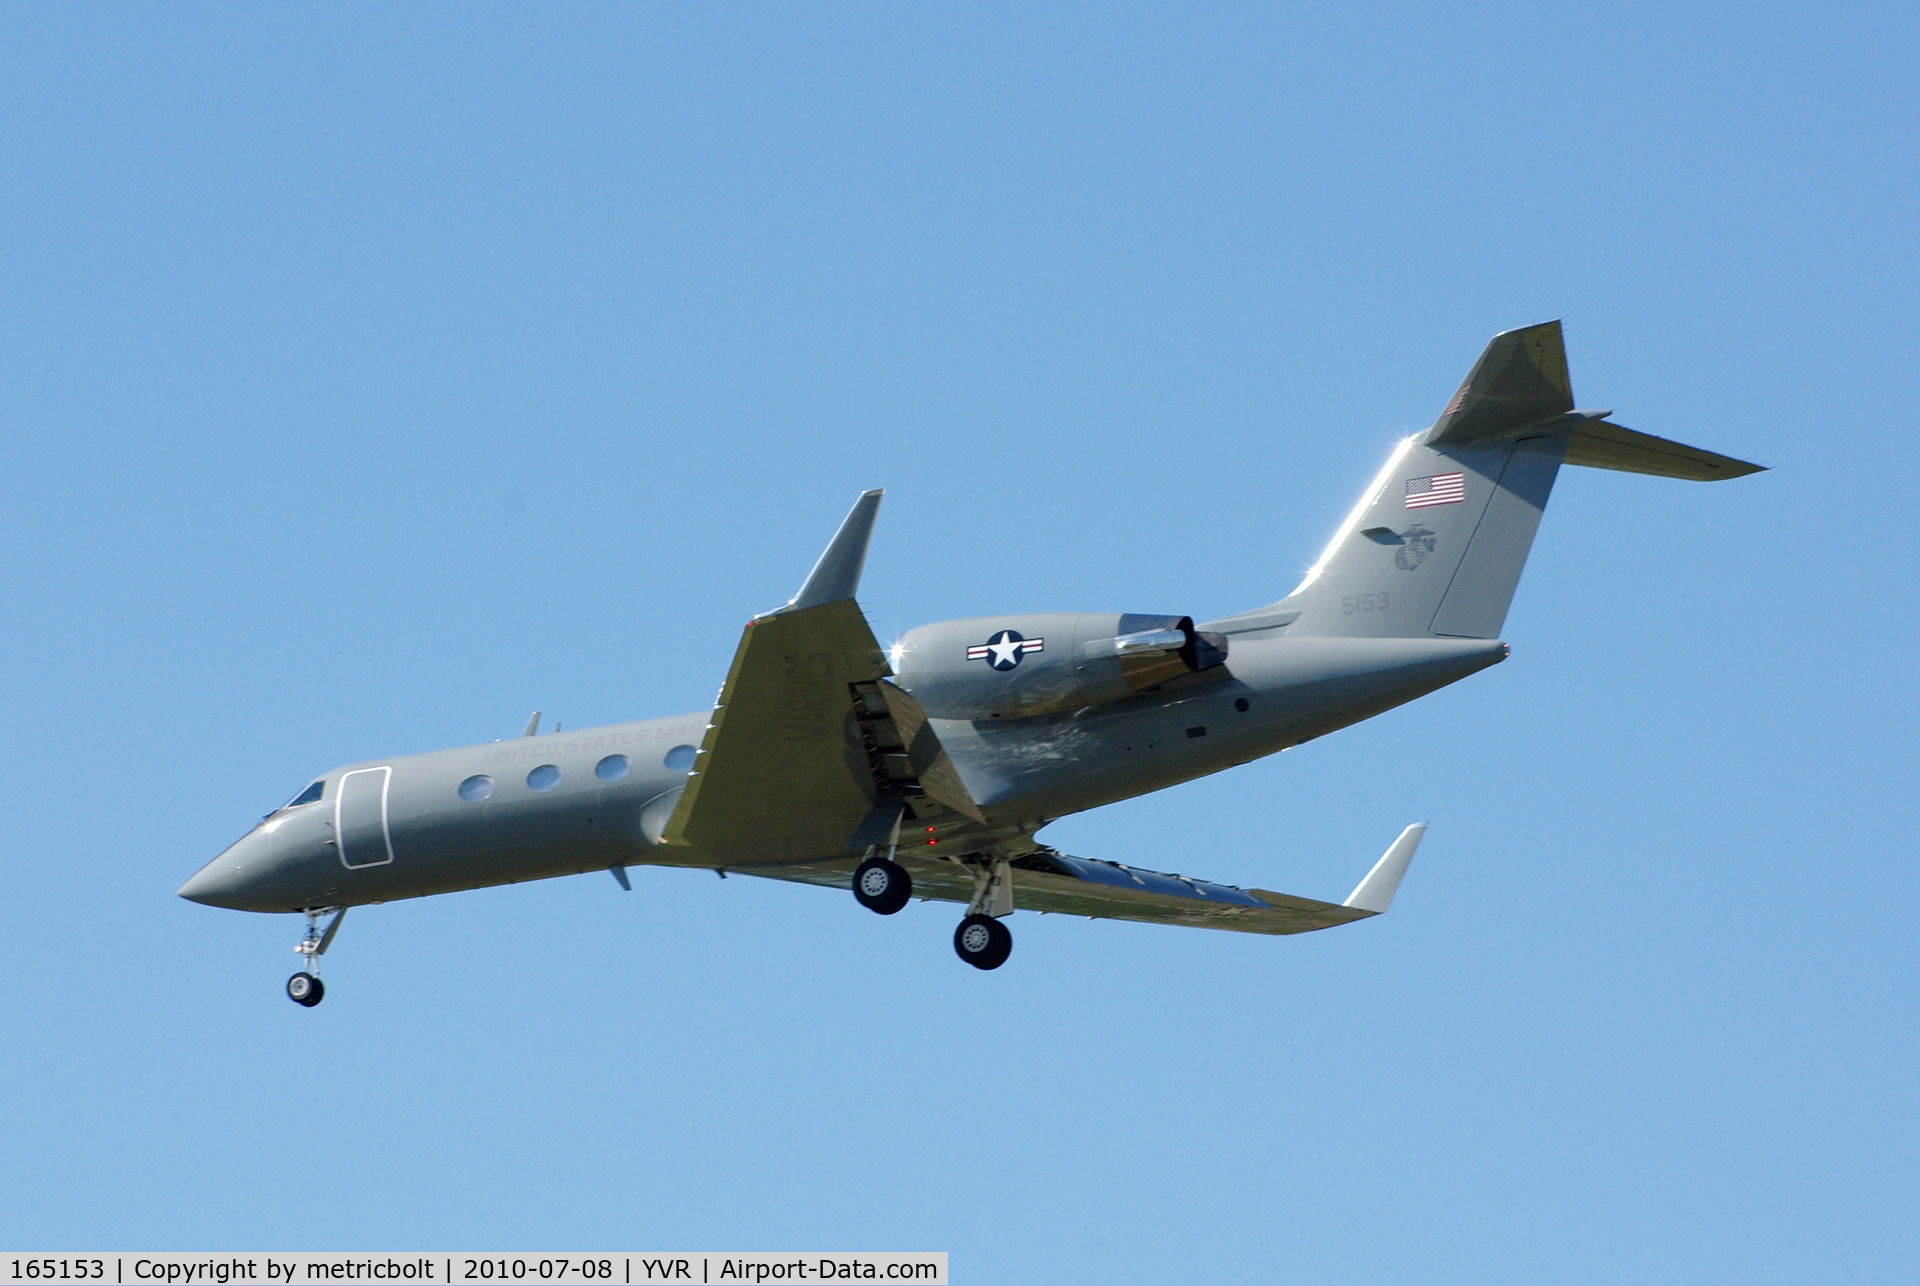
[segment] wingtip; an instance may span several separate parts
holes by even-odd
[[[1353,891],[1343,905],[1373,914],[1382,914],[1388,910],[1400,883],[1428,827],[1428,823],[1423,821],[1408,825]]]
[[[857,590],[883,490],[875,488],[862,493],[798,592],[782,610],[798,610],[853,597]]]

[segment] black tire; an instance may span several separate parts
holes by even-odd
[[[857,900],[864,906],[878,914],[891,915],[903,909],[912,896],[912,881],[907,871],[894,862],[882,857],[873,857],[861,863],[852,876],[852,888]]]
[[[982,914],[972,914],[964,918],[956,929],[954,937],[955,950],[962,960],[982,970],[991,970],[1000,967],[1009,957],[1013,946],[1010,930],[998,919]]]
[[[324,996],[324,985],[319,978],[303,971],[295,973],[287,982],[286,989],[288,996],[297,1003],[309,1008],[319,1004]]]

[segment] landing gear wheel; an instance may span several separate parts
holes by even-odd
[[[320,979],[309,973],[302,971],[291,976],[286,985],[286,990],[290,999],[305,1007],[313,1007],[320,1003],[324,995],[324,986]]]
[[[961,921],[955,932],[954,943],[956,952],[963,961],[982,970],[996,969],[1009,958],[1013,946],[1011,933],[999,919],[982,914],[970,914]]]
[[[879,914],[892,915],[903,909],[912,896],[912,882],[907,870],[885,857],[873,857],[863,862],[854,872],[852,886],[856,898],[862,905]]]

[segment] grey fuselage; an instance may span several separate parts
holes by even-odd
[[[716,711],[351,765],[328,774],[208,864],[179,891],[190,900],[253,911],[312,911],[611,868],[648,864],[730,869],[836,884],[911,817],[924,874],[952,878],[946,858],[977,874],[1043,855],[1032,834],[1051,820],[1223,770],[1378,714],[1504,659],[1499,633],[1562,464],[1703,482],[1751,475],[1761,466],[1619,426],[1606,411],[1576,411],[1558,321],[1495,335],[1431,429],[1400,442],[1299,587],[1280,602],[1195,627],[1191,618],[1110,613],[1036,614],[944,622],[910,631],[882,658],[854,598],[882,493],[863,492],[794,599],[748,626]],[[994,902],[975,890],[969,920]],[[1013,886],[983,874],[980,891]]]
[[[723,866],[694,847],[662,844],[659,839],[710,717],[704,712],[351,764],[326,774],[317,800],[275,810],[188,881],[180,895],[207,904],[265,913],[358,905],[634,865]],[[990,824],[1031,832],[1055,818],[1163,788],[1279,751],[1413,699],[1504,659],[1505,644],[1483,639],[1286,637],[1284,626],[1236,634],[1226,664],[1118,699],[1033,714],[945,719],[944,679],[954,673],[990,682],[993,670],[946,663],[997,623],[989,619],[927,627],[908,636],[893,655],[901,687],[922,696],[932,723]],[[492,789],[483,799],[463,798],[461,784],[484,776]],[[625,773],[604,781],[595,769],[611,756],[625,758]],[[1080,658],[1056,644],[1053,669],[1078,669]],[[768,865],[820,855],[768,852]]]

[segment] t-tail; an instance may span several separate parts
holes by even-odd
[[[1761,466],[1641,433],[1607,421],[1611,412],[1574,410],[1560,322],[1554,321],[1496,335],[1431,428],[1401,443],[1297,589],[1278,603],[1205,626],[1228,634],[1285,627],[1288,636],[1498,638],[1537,528],[1561,465],[1570,464],[1702,481],[1732,478],[1760,471]]]

